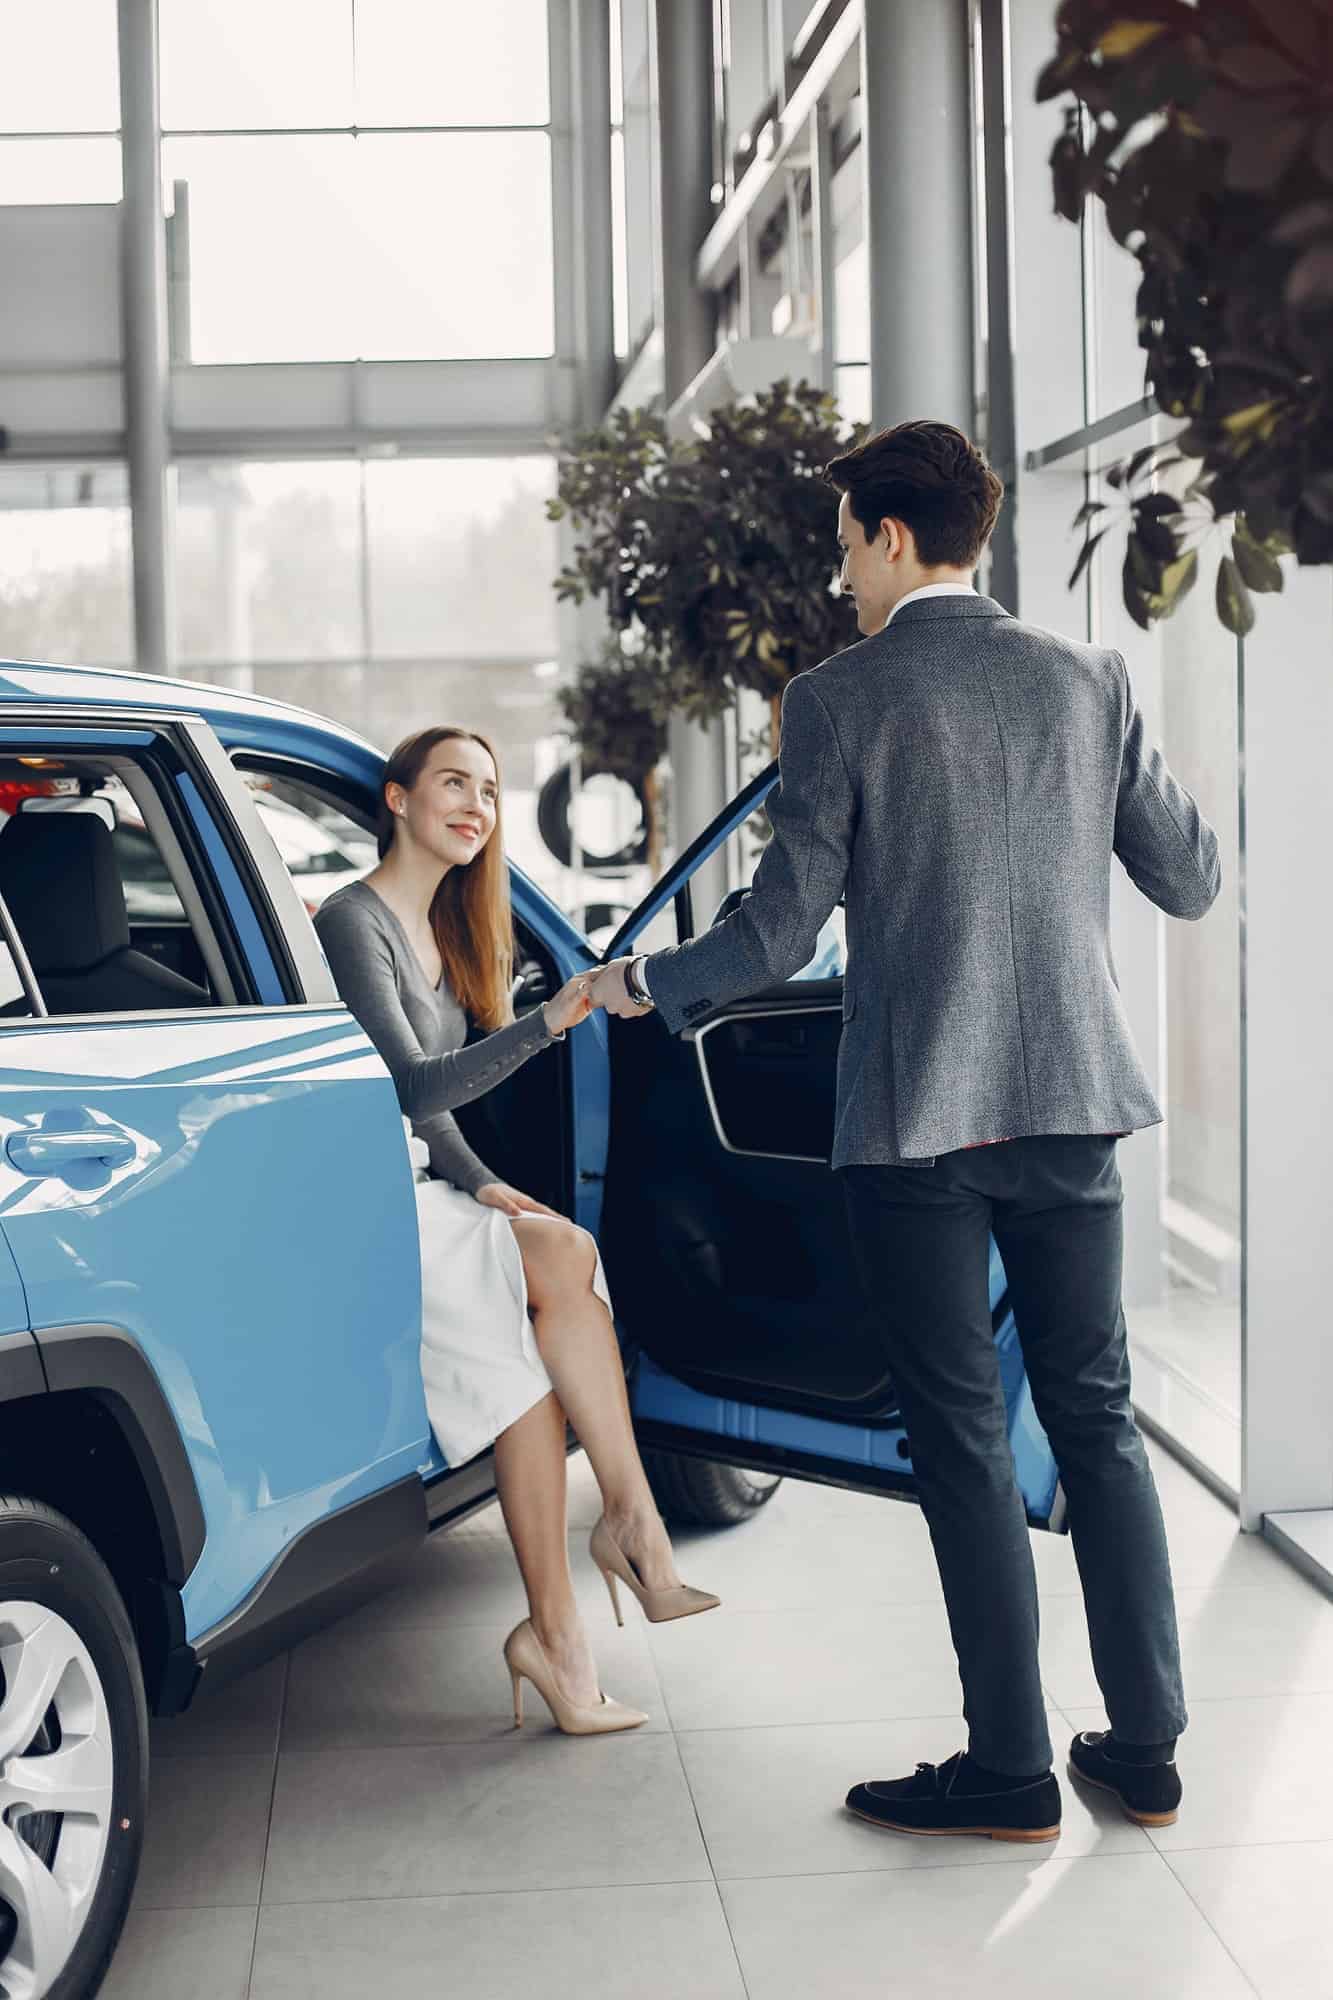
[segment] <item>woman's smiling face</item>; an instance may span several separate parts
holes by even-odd
[[[450,738],[434,746],[410,791],[397,786],[391,787],[390,805],[415,842],[448,866],[466,865],[481,851],[493,833],[497,821],[499,789],[496,768],[484,746],[465,738]]]

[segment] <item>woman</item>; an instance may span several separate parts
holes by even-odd
[[[682,1584],[636,1448],[607,1287],[595,1241],[586,1231],[497,1178],[467,1145],[453,1115],[592,1013],[588,976],[573,979],[531,1016],[512,1018],[512,938],[497,762],[489,743],[473,732],[443,726],[410,736],[391,754],[382,783],[378,866],[325,902],[314,920],[339,989],[393,1074],[416,1170],[423,1281],[423,1373],[431,1425],[448,1463],[459,1465],[494,1442],[497,1490],[531,1611],[504,1643],[519,1724],[522,1676],[542,1693],[560,1729],[581,1734],[638,1727],[648,1718],[603,1696],[572,1589],[566,1527],[566,1419],[572,1424],[596,1475],[605,1507],[590,1542],[620,1620],[616,1578],[626,1582],[654,1621],[711,1609],[719,1599]],[[468,1015],[491,1033],[464,1047]]]

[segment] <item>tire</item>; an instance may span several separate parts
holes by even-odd
[[[773,1496],[783,1479],[780,1475],[761,1474],[713,1460],[688,1457],[646,1448],[641,1454],[653,1493],[664,1519],[679,1525],[702,1526],[731,1526],[753,1517]]]
[[[573,853],[570,826],[572,799],[572,766],[567,762],[557,767],[545,781],[538,795],[537,810],[538,831],[549,852],[565,867],[571,866]],[[626,845],[613,853],[599,854],[584,850],[581,856],[582,867],[588,872],[626,870],[644,861],[648,850],[648,819],[642,784],[633,787],[639,799],[644,822],[639,831]],[[599,774],[599,767],[589,764],[581,774],[583,782]]]
[[[111,1574],[90,1542],[69,1520],[45,1503],[0,1494],[0,1772],[0,1933],[0,1991],[16,2000],[91,2000],[102,1984],[123,1928],[139,1866],[147,1807],[148,1725],[140,1662],[129,1619]],[[80,1810],[22,1811],[25,1777],[39,1793],[64,1781],[80,1789]],[[45,1934],[34,1947],[28,1912],[40,1898]]]

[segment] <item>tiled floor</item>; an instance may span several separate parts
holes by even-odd
[[[104,2000],[531,2000],[845,2000],[890,1994],[996,2000],[1232,2000],[1333,2000],[1333,1608],[1163,1453],[1154,1453],[1175,1563],[1192,1725],[1179,1753],[1187,1798],[1178,1824],[1151,1836],[1064,1782],[1064,1834],[1049,1850],[964,1840],[922,1842],[877,1832],[840,1808],[849,1783],[946,1756],[962,1742],[958,1686],[923,1524],[915,1509],[787,1483],[761,1516],[736,1531],[680,1538],[684,1574],[724,1595],[720,1613],[653,1629],[637,1618],[619,1633],[583,1544],[599,1503],[585,1463],[572,1461],[575,1562],[609,1691],[652,1712],[652,1726],[630,1736],[575,1741],[556,1734],[530,1694],[528,1726],[514,1733],[499,1643],[524,1607],[495,1509],[425,1550],[402,1585],[345,1623],[154,1733],[153,1813],[139,1893]],[[1045,1680],[1059,1759],[1072,1729],[1102,1725],[1068,1542],[1037,1535]]]

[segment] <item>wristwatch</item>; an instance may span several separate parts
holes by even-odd
[[[645,956],[641,954],[627,962],[625,969],[625,983],[628,996],[635,1005],[646,1010],[652,1008],[654,1004],[651,997],[641,979],[639,968],[643,965]]]

